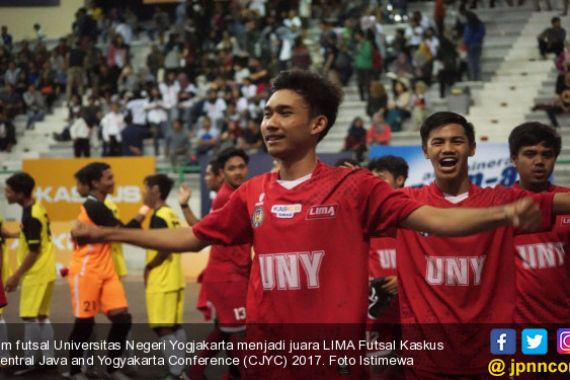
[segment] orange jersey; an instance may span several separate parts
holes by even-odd
[[[86,274],[95,272],[103,277],[110,277],[115,274],[111,251],[111,243],[94,243],[96,244],[75,245],[69,270],[70,275],[78,274],[82,276]],[[84,204],[81,206],[78,220],[84,223],[92,225],[97,225],[90,217]]]

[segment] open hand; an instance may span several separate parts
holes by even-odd
[[[187,204],[191,197],[192,193],[191,189],[187,183],[183,183],[179,188],[178,190],[177,197],[179,204]]]

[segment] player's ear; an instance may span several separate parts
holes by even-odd
[[[404,184],[406,179],[402,174],[395,179],[397,189],[403,187]]]
[[[320,115],[312,119],[311,124],[311,134],[314,135],[319,135],[326,130],[326,129],[328,125],[328,120],[324,115]]]
[[[476,142],[474,142],[470,144],[469,153],[469,157],[471,157],[475,155],[476,151]]]
[[[422,144],[422,150],[424,154],[424,158],[429,159],[429,157],[427,151],[427,146],[424,144]]]

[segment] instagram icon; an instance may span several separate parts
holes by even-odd
[[[559,354],[570,354],[570,329],[564,328],[565,329],[561,328],[557,330],[557,350]]]

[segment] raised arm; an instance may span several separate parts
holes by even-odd
[[[177,198],[183,213],[185,219],[187,223],[192,226],[200,221],[193,212],[191,208],[189,207],[188,203],[191,197],[192,192],[188,184],[184,182],[180,187],[178,191]]]
[[[191,228],[162,229],[146,230],[124,228],[100,227],[77,223],[71,231],[72,238],[79,244],[103,242],[123,242],[141,247],[160,251],[175,252],[198,252],[211,243],[199,240],[193,233]]]
[[[464,236],[507,225],[512,225],[524,231],[531,231],[537,229],[540,224],[540,211],[538,205],[530,198],[524,198],[515,202],[502,206],[487,208],[439,208],[428,206],[423,206],[415,210],[402,222],[400,226],[418,231],[431,233],[442,236]]]

